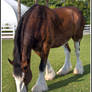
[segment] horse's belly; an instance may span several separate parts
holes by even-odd
[[[51,48],[55,48],[63,45],[67,43],[70,38],[70,37],[66,39],[61,39],[55,40],[51,46]]]

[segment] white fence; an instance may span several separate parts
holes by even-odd
[[[89,25],[85,25],[83,34],[86,35],[87,34],[91,34],[90,31],[91,27],[90,23]]]
[[[15,29],[14,25],[10,25],[12,26],[2,26],[1,29],[1,38],[4,39],[14,39],[15,33]],[[84,36],[86,34],[90,34],[90,27],[92,26],[88,25],[85,25],[84,30],[84,34],[83,32]]]
[[[15,29],[14,25],[4,25],[6,26],[2,26],[1,29],[1,38],[4,39],[14,39],[15,33]]]

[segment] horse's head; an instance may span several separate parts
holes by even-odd
[[[12,66],[13,64],[13,76],[15,80],[17,91],[18,92],[27,92],[27,86],[31,80],[32,78],[32,74],[30,68],[30,64],[24,63],[26,64],[21,63],[23,64],[14,63],[14,61],[11,61],[9,58],[8,61],[9,61]]]

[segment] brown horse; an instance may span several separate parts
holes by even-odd
[[[80,46],[80,42],[82,38],[84,25],[85,24],[83,16],[80,10],[74,7],[64,7],[53,9],[49,9],[48,7],[39,5],[35,4],[37,5],[32,6],[22,17],[19,23],[15,34],[14,47],[14,53],[13,51],[14,58],[12,62],[9,58],[9,62],[13,65],[13,74],[16,84],[17,92],[27,92],[27,86],[32,78],[32,74],[30,68],[30,58],[32,49],[40,56],[41,60],[39,68],[39,76],[37,81],[35,85],[32,89],[32,92],[40,92],[48,90],[48,88],[45,79],[48,80],[50,80],[54,78],[55,77],[55,73],[48,60],[47,61],[50,49],[51,48],[55,48],[61,46],[63,46],[65,51],[66,58],[65,59],[65,63],[61,69],[56,73],[60,75],[65,74],[66,74],[70,71],[71,67],[70,56],[70,51],[71,51],[68,44],[69,39],[72,38],[74,42],[75,46],[75,50],[77,59],[77,63],[75,68],[74,71],[75,74],[83,74],[83,67],[80,61],[80,57],[79,59],[80,53],[80,49],[79,51]],[[46,74],[44,79],[44,73],[46,67]]]

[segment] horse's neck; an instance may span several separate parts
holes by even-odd
[[[22,53],[22,62],[30,62],[30,55],[31,57],[30,53],[31,55],[31,50],[28,50],[28,48],[23,48]]]

